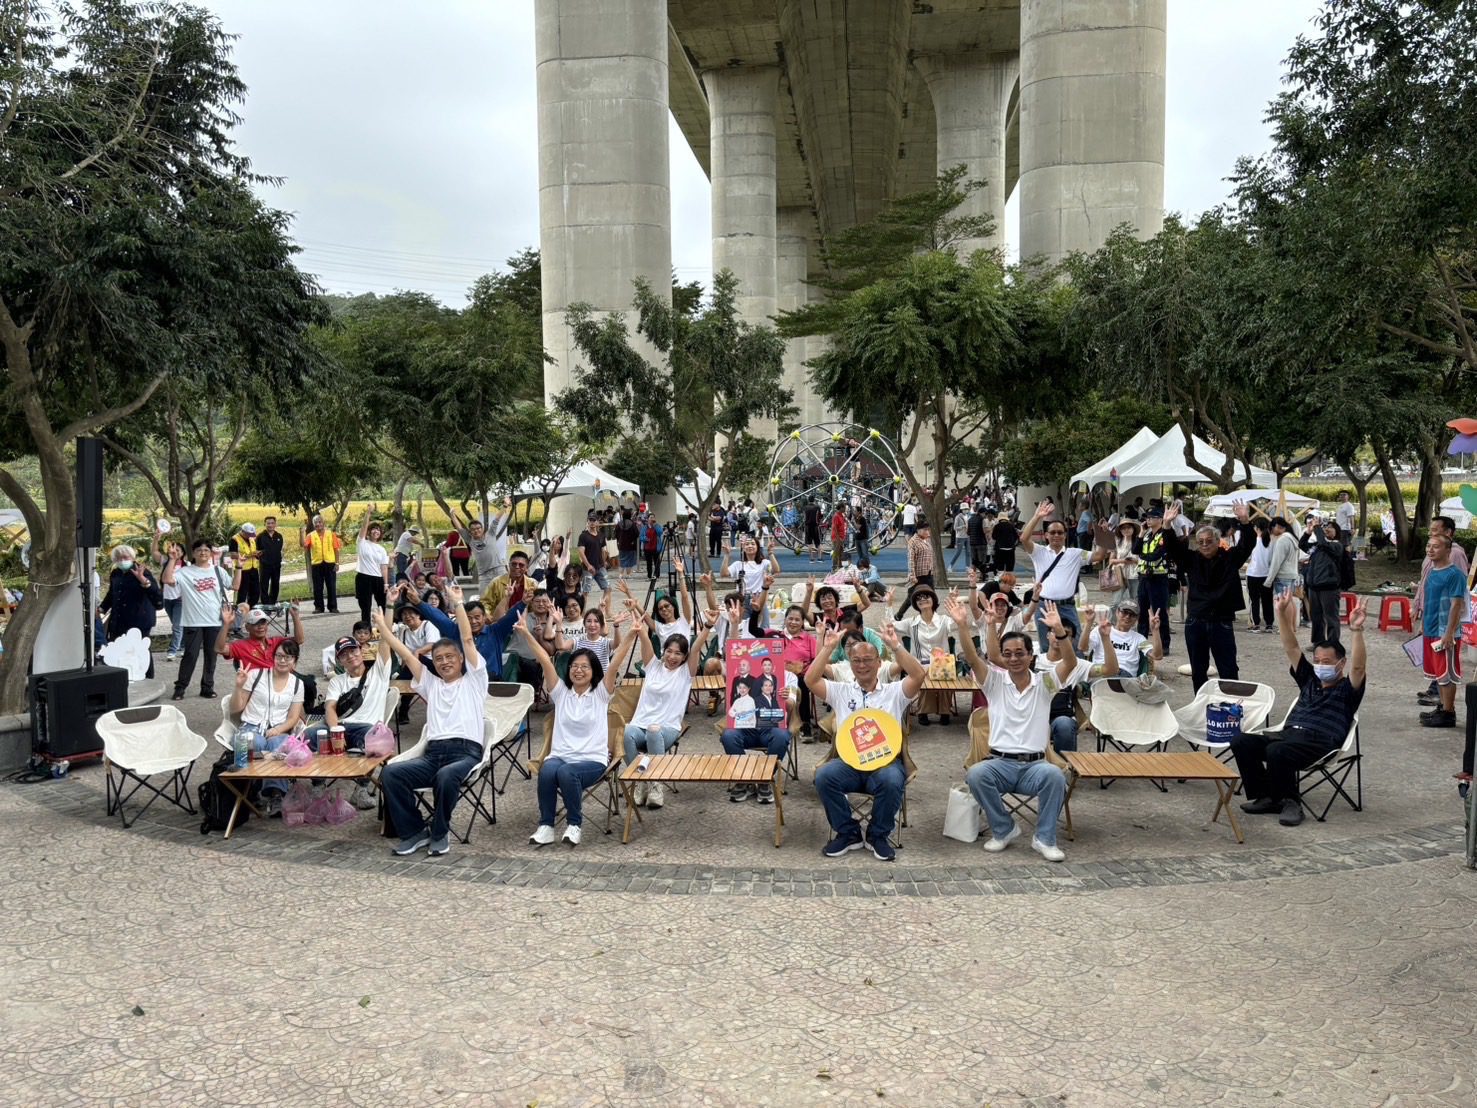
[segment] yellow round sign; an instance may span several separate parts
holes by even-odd
[[[891,716],[877,709],[861,709],[842,721],[836,731],[836,749],[843,761],[854,768],[866,771],[875,770],[892,762],[901,751],[903,740],[900,724]]]

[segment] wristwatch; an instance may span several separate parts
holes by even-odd
[[[1053,637],[1059,640],[1066,640],[1071,638],[1071,632],[1065,632],[1061,634],[1054,634]]]

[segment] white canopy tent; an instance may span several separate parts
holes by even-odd
[[[1120,468],[1156,442],[1158,437],[1149,427],[1141,427],[1130,439],[1103,459],[1072,477],[1070,484],[1074,486],[1080,483],[1091,487],[1111,480],[1112,471],[1115,467]]]
[[[628,493],[638,498],[640,494],[639,486],[611,474],[593,462],[586,461],[573,466],[550,496],[577,496],[592,500],[599,496],[612,495],[620,498]],[[518,488],[516,497],[541,497],[545,492],[544,486],[536,479],[529,479]]]
[[[676,491],[679,510],[693,512],[697,510],[711,490],[714,478],[699,469],[696,473],[695,481],[691,484],[679,486]]]
[[[1149,485],[1205,483],[1209,480],[1205,474],[1189,465],[1184,456],[1185,439],[1181,427],[1175,426],[1137,455],[1118,465],[1120,489],[1126,490],[1138,486]],[[1191,440],[1194,457],[1209,469],[1218,470],[1225,464],[1225,456],[1197,436],[1192,436]],[[1258,467],[1251,467],[1250,478],[1252,484],[1259,487],[1275,487],[1278,481],[1272,472]],[[1245,467],[1238,463],[1234,475],[1239,480],[1245,480]]]
[[[1271,503],[1260,504],[1261,510],[1271,515],[1276,513],[1280,498],[1284,496],[1287,512],[1300,515],[1309,510],[1318,508],[1320,502],[1313,498],[1272,488],[1256,488],[1239,490],[1210,497],[1204,515],[1211,517],[1231,516],[1234,512],[1234,504],[1267,501]]]

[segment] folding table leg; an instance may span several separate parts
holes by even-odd
[[[783,788],[782,783],[784,775],[783,767],[777,765],[773,785],[775,813],[775,848],[781,847],[783,839]]]

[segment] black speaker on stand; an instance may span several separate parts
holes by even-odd
[[[76,477],[75,482],[77,509],[77,547],[85,549],[98,549],[103,543],[104,460],[102,440],[91,438],[79,438],[76,443]]]
[[[90,668],[34,674],[29,679],[29,697],[31,708],[33,754],[45,761],[82,761],[101,757],[104,748],[95,726],[97,718],[110,711],[128,707],[128,672],[120,667],[95,666]]]

